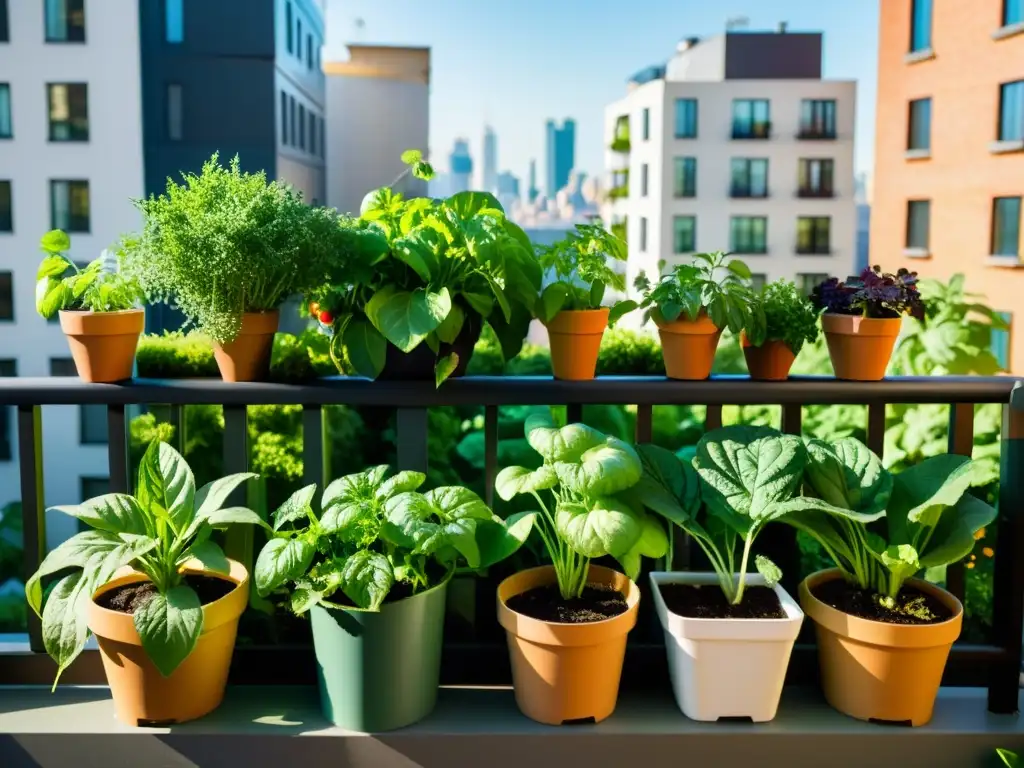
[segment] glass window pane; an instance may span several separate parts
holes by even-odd
[[[1024,80],[1005,84],[1001,86],[1001,103],[999,139],[1009,141],[1024,140]]]
[[[911,35],[910,48],[911,52],[921,51],[931,47],[932,7],[932,0],[912,0]]]
[[[1020,197],[995,198],[994,204],[993,239],[993,255],[1020,256],[1021,201]]]
[[[910,102],[908,149],[930,149],[931,98],[915,100]]]
[[[647,217],[640,217],[640,237],[639,250],[642,252],[646,252],[647,248]]]
[[[165,38],[168,43],[179,43],[183,42],[184,27],[183,10],[183,0],[165,0],[166,4],[166,17],[165,21],[166,27],[166,33]]]
[[[695,217],[691,216],[676,216],[674,219],[674,253],[679,254],[695,252]]]
[[[767,196],[768,192],[767,188],[768,162],[766,159],[759,159],[750,161],[750,183],[751,195],[756,196]]]
[[[697,134],[697,101],[694,99],[677,99],[675,107],[675,134],[676,138],[696,138]]]
[[[282,144],[287,145],[289,141],[288,122],[288,97],[286,93],[282,91],[280,95],[280,99],[281,103],[280,107],[281,117],[281,140]]]
[[[9,42],[9,26],[8,15],[7,0],[0,0],[0,42]]]
[[[0,138],[11,138],[13,134],[12,125],[11,105],[10,94],[10,86],[6,83],[0,83]]]
[[[183,90],[181,84],[169,84],[167,88],[167,104],[168,138],[173,141],[179,141],[183,139]]]
[[[85,42],[85,17],[84,0],[45,0],[44,10],[45,20],[45,37],[48,42]]]
[[[14,321],[13,277],[13,273],[9,271],[4,271],[0,273],[0,321]]]
[[[650,125],[650,108],[644,108],[642,114],[642,137],[645,141],[649,139]]]
[[[1024,22],[1024,0],[1004,0],[1002,24],[1005,26]]]
[[[286,45],[288,53],[292,53],[294,48],[293,31],[293,14],[292,7],[290,2],[286,2],[285,11],[286,41]]]
[[[913,248],[927,249],[929,244],[929,237],[930,201],[908,201],[908,214],[906,247]]]
[[[13,232],[12,188],[10,180],[0,180],[0,232]]]

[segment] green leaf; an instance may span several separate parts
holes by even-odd
[[[451,300],[447,287],[435,293],[420,289],[413,291],[396,291],[389,287],[377,292],[366,305],[366,314],[375,327],[393,344],[404,352],[409,352],[421,343],[430,332],[434,332],[451,310]]]
[[[469,518],[481,520],[489,520],[492,516],[491,511],[480,497],[469,489],[459,486],[445,486],[427,492],[422,497],[431,508],[431,512],[444,521],[456,520]]]
[[[514,359],[521,350],[533,319],[531,312],[527,307],[519,303],[512,303],[511,308],[511,319],[507,320],[501,312],[492,312],[488,317],[488,322],[495,334],[498,338],[504,360],[508,361]]]
[[[342,342],[345,357],[357,375],[376,380],[383,369],[386,361],[387,341],[369,320],[357,318],[349,322],[344,329]]]
[[[380,486],[376,493],[376,497],[381,501],[385,501],[392,496],[404,492],[415,491],[426,481],[426,475],[420,472],[404,470],[397,473],[383,482]]]
[[[463,557],[470,568],[476,569],[481,567],[481,557],[476,538],[476,528],[479,520],[467,517],[446,521],[441,525],[446,544],[454,548],[457,553]]]
[[[394,582],[394,576],[390,562],[384,555],[366,550],[360,550],[345,560],[341,573],[341,586],[345,595],[360,608],[377,611],[387,596]]]
[[[392,244],[392,250],[395,256],[414,270],[425,283],[429,283],[437,274],[439,270],[439,262],[438,255],[446,249],[448,244],[444,236],[435,229],[429,226],[418,226],[410,231],[403,237],[395,239]]]
[[[489,317],[493,311],[494,303],[493,297],[485,294],[472,292],[463,291],[461,295],[465,298],[467,302],[474,311],[483,317]]]
[[[533,511],[531,512],[519,512],[512,515],[503,523],[497,518],[477,521],[475,528],[476,543],[480,558],[479,569],[488,568],[503,561],[517,552],[529,537],[540,513]]]
[[[83,650],[88,634],[86,615],[88,603],[91,598],[90,580],[79,570],[60,579],[49,593],[42,615],[42,631],[44,648],[58,666],[54,688],[62,673]]]
[[[256,473],[235,473],[206,484],[196,492],[194,501],[197,517],[203,517],[223,506],[234,491],[246,481],[258,478]]]
[[[311,510],[311,506],[317,487],[316,482],[302,488],[293,493],[273,514],[273,531],[279,531],[285,524],[306,521],[304,525],[295,527],[303,528],[307,527]]]
[[[445,205],[455,211],[461,219],[470,219],[479,215],[504,215],[504,210],[497,198],[489,192],[464,191],[445,199]]]
[[[134,497],[124,494],[107,494],[89,500],[80,505],[57,506],[50,509],[76,518],[93,528],[111,533],[129,533],[141,535],[153,535],[152,519]]]
[[[553,488],[558,484],[558,476],[550,465],[546,464],[535,470],[522,467],[507,467],[499,472],[495,480],[495,489],[501,499],[509,502],[515,495]]]
[[[170,520],[175,533],[186,530],[194,517],[195,482],[190,468],[181,455],[168,444],[161,441],[153,441],[148,448],[140,464],[136,497],[143,508],[153,516]]]
[[[584,424],[571,424],[561,428],[555,427],[548,414],[531,414],[525,421],[525,434],[529,445],[547,461],[577,461],[587,450],[604,444],[606,438],[604,434]]]
[[[755,557],[755,565],[758,571],[765,580],[765,586],[772,590],[780,582],[783,574],[776,564],[762,554]]]
[[[975,547],[975,534],[995,520],[997,512],[995,508],[970,494],[964,494],[954,506],[941,516],[920,556],[921,568],[929,568],[956,563],[969,555]]]
[[[436,361],[434,370],[435,376],[435,387],[440,387],[455,371],[458,367],[459,363],[459,356],[456,352],[452,352]]]
[[[158,593],[136,610],[133,616],[133,622],[147,655],[164,677],[170,676],[194,649],[202,632],[203,620],[202,605],[196,592],[190,586],[180,585],[169,590],[166,594]]]
[[[307,582],[301,582],[295,586],[290,595],[289,603],[292,612],[299,616],[305,613],[324,599],[324,595]]]
[[[386,520],[381,527],[380,536],[394,545],[410,550],[414,554],[432,554],[445,543],[445,536],[440,525],[430,520],[433,514],[434,508],[422,495],[414,492],[405,492],[390,498],[385,505]]]
[[[495,300],[499,307],[506,322],[511,322],[512,316],[512,310],[511,305],[501,285],[488,273],[484,272],[483,274],[490,287]]]
[[[67,271],[71,265],[65,257],[57,255],[50,255],[43,259],[37,272],[36,280],[40,281],[46,278],[53,277],[59,278]]]
[[[861,522],[870,522],[884,515],[892,492],[893,484],[892,476],[883,469],[880,459],[861,442],[849,436],[831,445],[819,440],[809,440],[806,444],[808,460],[805,481],[816,496],[838,510],[846,510],[846,516]]]
[[[953,454],[942,454],[925,459],[920,463],[901,472],[895,476],[891,498],[887,507],[889,520],[902,517],[912,523],[934,526],[945,508],[955,505],[969,488],[987,484],[991,479],[983,463],[973,461],[966,457]]]
[[[336,503],[324,509],[320,524],[324,532],[337,535],[344,541],[351,541],[361,538],[363,526],[373,520],[376,515],[373,503],[365,501],[349,501]]]
[[[229,507],[214,511],[197,518],[215,528],[219,528],[237,524],[249,524],[259,526],[269,531],[270,527],[267,522],[260,517],[258,513],[246,507]]]
[[[750,269],[746,263],[737,259],[729,260],[727,267],[730,272],[745,280],[749,280],[753,277]]]
[[[660,522],[651,515],[643,515],[641,535],[627,553],[618,558],[626,574],[631,580],[636,581],[641,573],[642,557],[657,558],[664,557],[668,550],[668,538],[664,528]]]
[[[591,308],[595,309],[601,306],[604,296],[606,288],[606,284],[602,281],[598,280],[591,285],[590,295],[589,299]]]
[[[230,573],[230,562],[221,548],[217,543],[211,540],[206,540],[187,550],[180,559],[178,566],[189,558],[194,558],[203,564],[203,568],[217,573],[226,574]]]
[[[638,308],[639,304],[633,300],[623,300],[615,303],[610,309],[608,322],[609,327],[613,327],[619,319]]]
[[[304,538],[274,538],[267,542],[257,558],[254,570],[254,578],[259,596],[264,597],[279,586],[302,577],[308,569],[316,552],[315,546]]]
[[[417,149],[407,149],[400,156],[403,164],[408,165],[412,165],[421,161],[423,156],[421,151]]]
[[[679,526],[688,532],[693,533],[700,528],[696,521],[696,516],[700,506],[700,482],[696,471],[690,462],[682,459],[671,451],[651,444],[643,444],[636,447],[642,466],[642,475],[636,485],[626,491],[625,496],[634,507],[645,507]]]
[[[59,311],[66,308],[72,301],[72,294],[67,284],[55,278],[50,277],[37,281],[35,296],[37,313],[49,320]]]
[[[454,343],[458,337],[463,327],[465,320],[465,312],[459,304],[453,304],[449,313],[438,327],[436,331],[438,338],[443,342],[450,344]]]
[[[1009,768],[1017,768],[1021,764],[1018,754],[1010,750],[1000,748],[996,748],[996,753],[1005,766]]]
[[[63,230],[51,230],[44,235],[40,241],[41,250],[50,253],[59,253],[68,251],[71,246],[70,238]]]
[[[899,586],[905,581],[922,568],[918,558],[918,554],[914,547],[908,544],[889,546],[881,555],[882,564],[890,571]]]
[[[555,515],[555,527],[560,538],[579,554],[591,558],[595,558],[610,555],[617,558],[623,557],[636,543],[642,535],[642,518],[624,503],[612,497],[598,497],[589,507],[581,503],[566,502],[558,505]]]
[[[108,553],[121,545],[123,541],[116,535],[107,531],[95,530],[86,530],[66,540],[48,553],[34,574],[30,577],[25,586],[26,599],[29,605],[37,615],[41,615],[43,599],[43,592],[41,582],[43,578],[71,568],[84,568],[91,558]]]
[[[608,495],[626,490],[638,482],[642,475],[642,466],[638,455],[633,447],[618,438],[609,436],[605,438],[603,443],[586,450],[575,460],[557,460],[553,462],[553,467],[559,479],[561,486],[574,492],[591,496]]]
[[[567,286],[559,281],[548,285],[543,291],[540,296],[537,313],[540,320],[545,323],[549,322],[562,310],[569,293]]]

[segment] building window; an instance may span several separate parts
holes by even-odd
[[[770,101],[763,99],[756,100],[744,99],[735,99],[733,103],[732,139],[767,139],[770,135]]]
[[[801,159],[799,163],[798,178],[798,197],[834,197],[834,159]]]
[[[2,271],[0,274],[0,321],[14,321],[13,275],[12,271]]]
[[[47,84],[49,111],[49,139],[56,142],[77,141],[89,141],[88,96],[87,84],[77,83],[75,84]]]
[[[82,180],[52,180],[50,184],[51,188],[51,229],[60,229],[70,233],[88,233],[90,229],[90,197],[89,182]]]
[[[304,150],[306,142],[305,135],[305,123],[306,111],[304,106],[301,103],[298,107],[298,144],[300,149]]]
[[[310,131],[309,140],[309,152],[316,155],[317,141],[317,117],[310,112],[309,127]]]
[[[697,161],[695,157],[678,157],[674,159],[674,196],[678,198],[696,197],[696,177]]]
[[[932,0],[912,0],[910,52],[918,52],[931,48],[932,16]]]
[[[108,440],[108,434],[106,406],[100,405],[84,405],[79,408],[80,444],[106,444]],[[51,358],[49,362],[51,377],[74,377],[78,375],[74,361],[70,358]]]
[[[907,150],[930,150],[931,109],[931,98],[916,99],[909,102]]]
[[[44,0],[45,24],[45,42],[85,42],[85,19],[84,0]]]
[[[167,42],[176,44],[183,42],[184,30],[183,7],[184,0],[165,0],[166,4],[165,13],[165,38]]]
[[[930,209],[930,200],[917,200],[908,202],[907,213],[906,245],[907,249],[919,249],[927,251],[929,247]]]
[[[8,83],[0,83],[0,139],[8,139],[13,137],[12,115],[10,93],[10,87]]]
[[[673,219],[673,252],[677,254],[692,253],[696,251],[696,217],[691,215],[689,216],[675,216]]]
[[[650,136],[650,108],[644,108],[642,112],[642,139],[645,141],[649,140]]]
[[[640,227],[639,248],[640,252],[647,252],[647,217],[640,217]]]
[[[86,501],[110,493],[110,482],[108,477],[80,476],[80,487],[81,501]]]
[[[836,100],[810,100],[806,99],[801,101],[801,108],[799,137],[807,139],[836,139]]]
[[[295,98],[289,95],[289,115],[290,125],[291,145],[294,146],[297,144],[297,112]]]
[[[13,233],[12,185],[10,180],[0,180],[0,233]]]
[[[649,192],[649,167],[647,163],[643,163],[641,166],[641,189],[640,191],[641,197],[647,197]]]
[[[289,123],[288,118],[288,95],[283,91],[281,91],[280,96],[281,130],[281,141],[283,145],[287,145],[289,141],[289,136],[288,127]]]
[[[13,444],[11,426],[14,421],[15,407],[0,407],[0,461],[11,461],[13,457]],[[0,360],[0,377],[17,377],[17,361],[13,359]],[[4,11],[1,6],[0,11]]]
[[[697,138],[698,132],[698,103],[696,99],[685,98],[675,100],[675,139],[690,139]]]
[[[1024,80],[1021,80],[1001,85],[999,128],[999,139],[1003,141],[1019,141],[1024,140]]]
[[[1000,197],[994,199],[993,210],[992,241],[992,255],[1020,257],[1020,238],[1022,198],[1018,197]]]
[[[764,273],[752,273],[750,280],[751,286],[754,291],[761,292],[767,283],[767,275]]]
[[[738,198],[763,198],[768,196],[768,159],[733,158],[731,162],[731,177],[730,196]]]
[[[1024,0],[1003,0],[1002,19],[1002,26],[1008,26],[1020,23],[1024,23]],[[3,24],[2,20],[0,20],[0,24]]]
[[[325,123],[323,118],[320,118],[320,157],[325,159]]]
[[[830,253],[830,217],[798,217],[797,242],[797,254],[811,254],[826,255]]]
[[[829,279],[830,275],[826,273],[799,273],[797,276],[797,285],[804,294],[809,296],[818,285]]]
[[[302,55],[302,48],[303,32],[301,19],[296,19],[296,55],[301,61]]]
[[[8,15],[7,0],[0,0],[0,42],[4,43],[9,42],[9,28]]]
[[[730,249],[733,253],[742,254],[767,254],[767,217],[736,216],[731,218],[730,227]]]
[[[169,140],[174,141],[181,141],[183,138],[183,87],[179,84],[169,84],[167,87],[167,127]]]
[[[286,44],[287,52],[292,54],[294,49],[293,30],[293,14],[291,2],[286,2],[285,9]]]
[[[312,35],[307,35],[307,66],[309,70],[313,70],[313,40]]]
[[[993,329],[990,334],[990,351],[1003,371],[1012,371],[1010,336],[1012,325],[1012,313],[997,311],[996,315],[1001,319],[1005,327]]]

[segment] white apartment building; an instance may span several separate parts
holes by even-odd
[[[611,224],[625,223],[630,254],[627,270],[629,282],[641,271],[654,278],[662,261],[666,270],[700,252],[727,250],[748,263],[758,283],[787,277],[808,289],[827,275],[847,276],[855,269],[856,227],[854,192],[854,130],[856,83],[821,79],[821,34],[787,33],[782,28],[778,33],[731,32],[704,40],[687,39],[664,67],[653,67],[632,78],[626,97],[605,107],[606,164],[612,189],[602,215]]]

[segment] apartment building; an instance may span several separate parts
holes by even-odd
[[[1021,212],[1024,193],[1024,3],[1019,0],[975,0],[966,4],[939,0],[881,0],[878,103],[870,258],[890,268],[904,265],[927,277],[947,279],[956,273],[965,273],[967,290],[986,295],[987,303],[1009,320],[1010,332],[999,334],[994,350],[1006,369],[1024,374],[1024,335],[1016,330],[1024,316],[1024,261],[1021,257]]]
[[[856,83],[821,79],[822,34],[789,32],[782,26],[778,32],[731,32],[706,39],[686,38],[666,65],[651,67],[631,79],[626,96],[605,108],[606,163],[611,191],[602,216],[612,224],[625,225],[629,246],[628,281],[640,272],[656,275],[662,262],[667,269],[699,252],[726,250],[747,261],[758,283],[779,278],[793,279],[807,289],[827,275],[847,276],[855,266],[856,244],[853,155]]]

